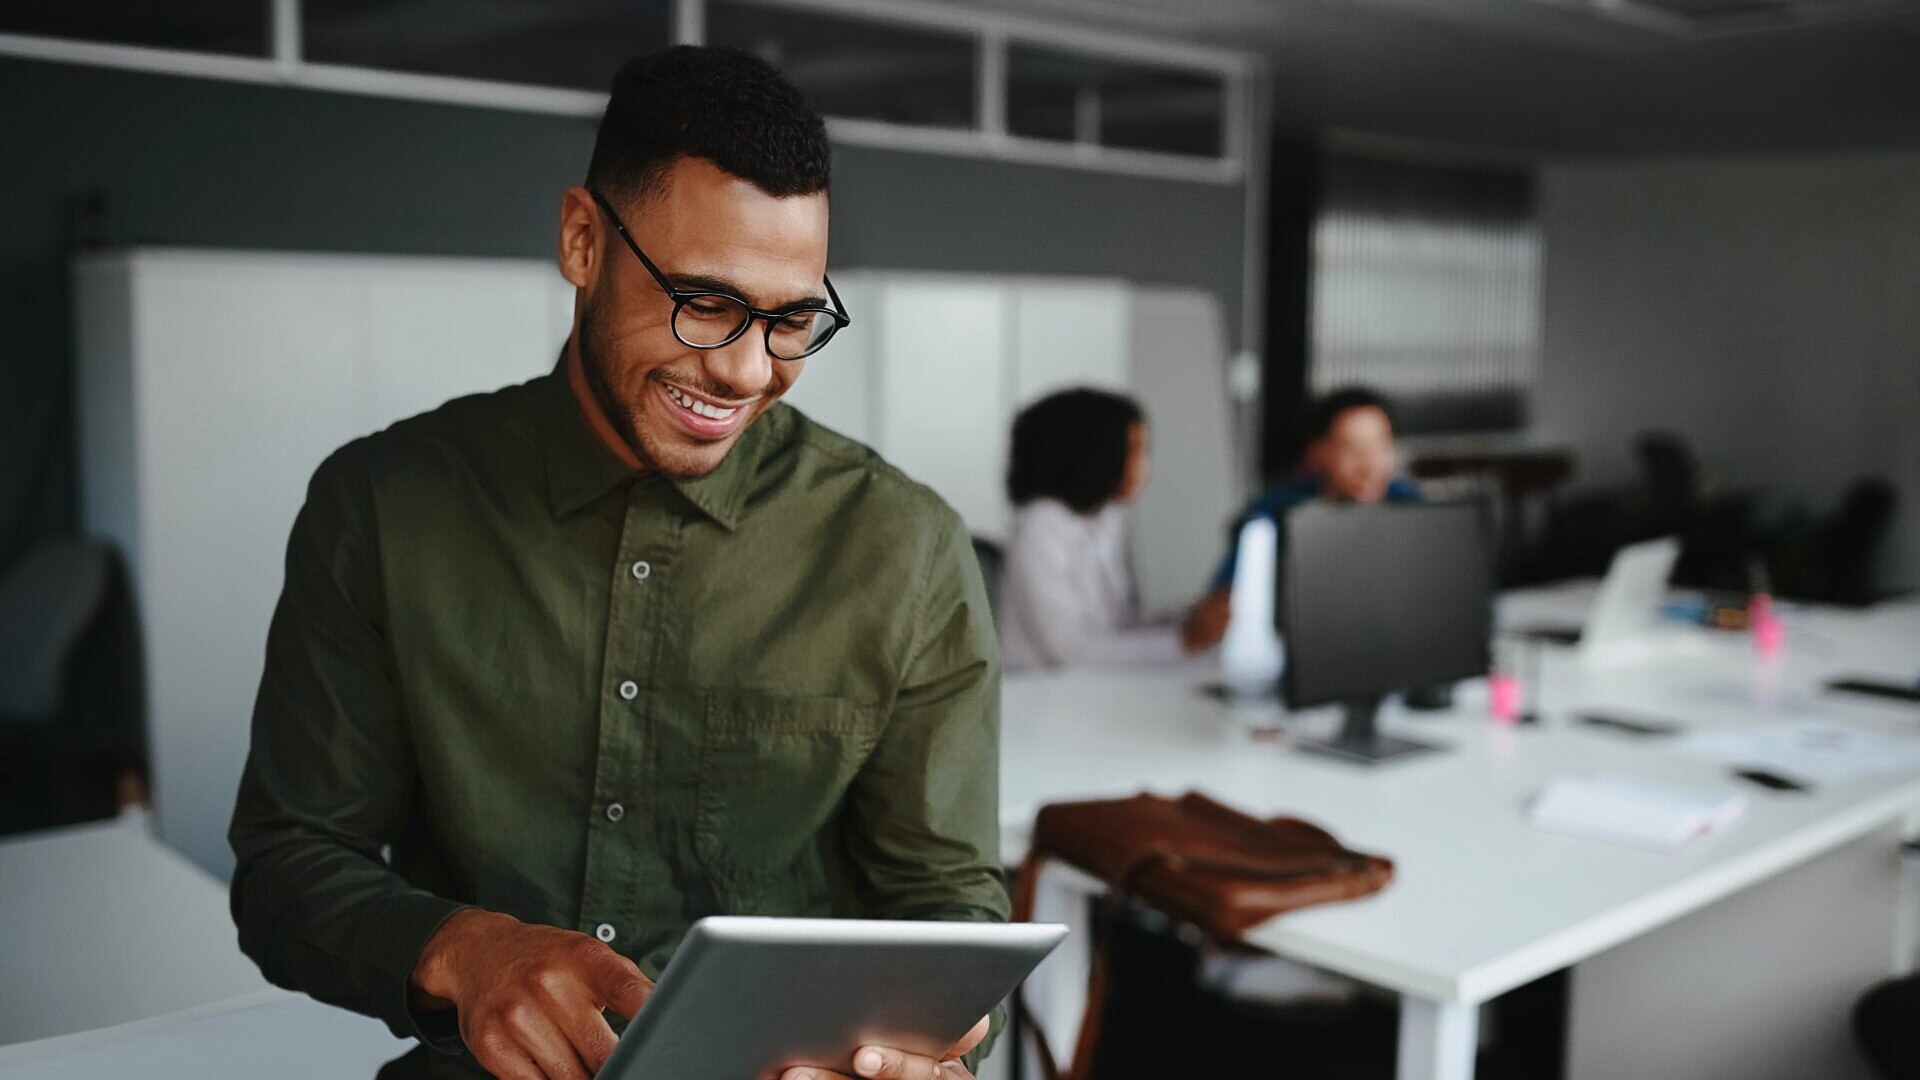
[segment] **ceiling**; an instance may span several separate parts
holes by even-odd
[[[1820,0],[1285,0],[976,0],[978,6],[1116,30],[1164,35],[1259,52],[1271,63],[1275,121],[1293,129],[1346,134],[1357,141],[1402,140],[1454,146],[1498,157],[1765,154],[1920,149],[1920,3],[1907,0]]]
[[[1482,157],[1522,160],[1571,156],[1777,154],[1920,149],[1920,0],[938,0],[1162,39],[1180,39],[1261,53],[1271,64],[1274,120],[1284,127],[1361,142],[1412,142]],[[642,40],[666,41],[668,0],[302,0],[308,54],[319,61],[593,88]],[[203,0],[183,8],[132,0],[86,0],[80,3],[0,6],[0,29],[256,54],[263,47],[266,0]],[[802,49],[820,63],[833,59],[819,49]],[[872,94],[870,78],[855,88]]]

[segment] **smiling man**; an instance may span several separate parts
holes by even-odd
[[[242,945],[274,982],[377,1017],[425,1043],[382,1075],[586,1078],[606,1059],[616,1037],[602,1010],[631,1017],[694,919],[716,913],[1000,920],[1008,913],[997,864],[997,653],[983,588],[962,522],[940,500],[859,445],[817,426],[779,400],[849,317],[827,279],[828,150],[821,122],[795,89],[759,60],[724,50],[678,48],[629,62],[617,77],[586,180],[561,198],[558,266],[577,290],[573,331],[555,372],[526,384],[453,402],[339,449],[317,470],[293,530],[230,841],[239,857],[231,894]],[[859,1057],[862,1076],[955,1080],[986,1031],[985,1021],[941,1062],[878,1048]]]

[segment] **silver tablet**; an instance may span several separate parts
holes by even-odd
[[[708,917],[695,924],[599,1074],[603,1080],[760,1080],[793,1066],[815,1066],[853,1076],[852,1055],[860,1046],[881,1045],[930,1056],[939,1056],[1001,1002],[1068,933],[1062,925],[723,917]]]

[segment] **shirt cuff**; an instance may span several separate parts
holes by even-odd
[[[421,891],[411,891],[395,898],[377,933],[369,936],[369,953],[361,960],[370,980],[369,987],[382,1017],[397,1037],[414,1038],[438,1052],[457,1053],[463,1049],[454,1009],[423,1011],[412,1007],[411,974],[425,945],[453,914],[474,906],[449,900]]]

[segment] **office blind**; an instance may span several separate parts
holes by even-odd
[[[1532,178],[1526,172],[1455,168],[1330,154],[1322,163],[1321,195],[1313,226],[1309,382],[1315,394],[1357,382],[1379,390],[1394,400],[1403,432],[1416,433],[1510,430],[1522,426],[1538,360],[1540,240],[1534,214]]]

